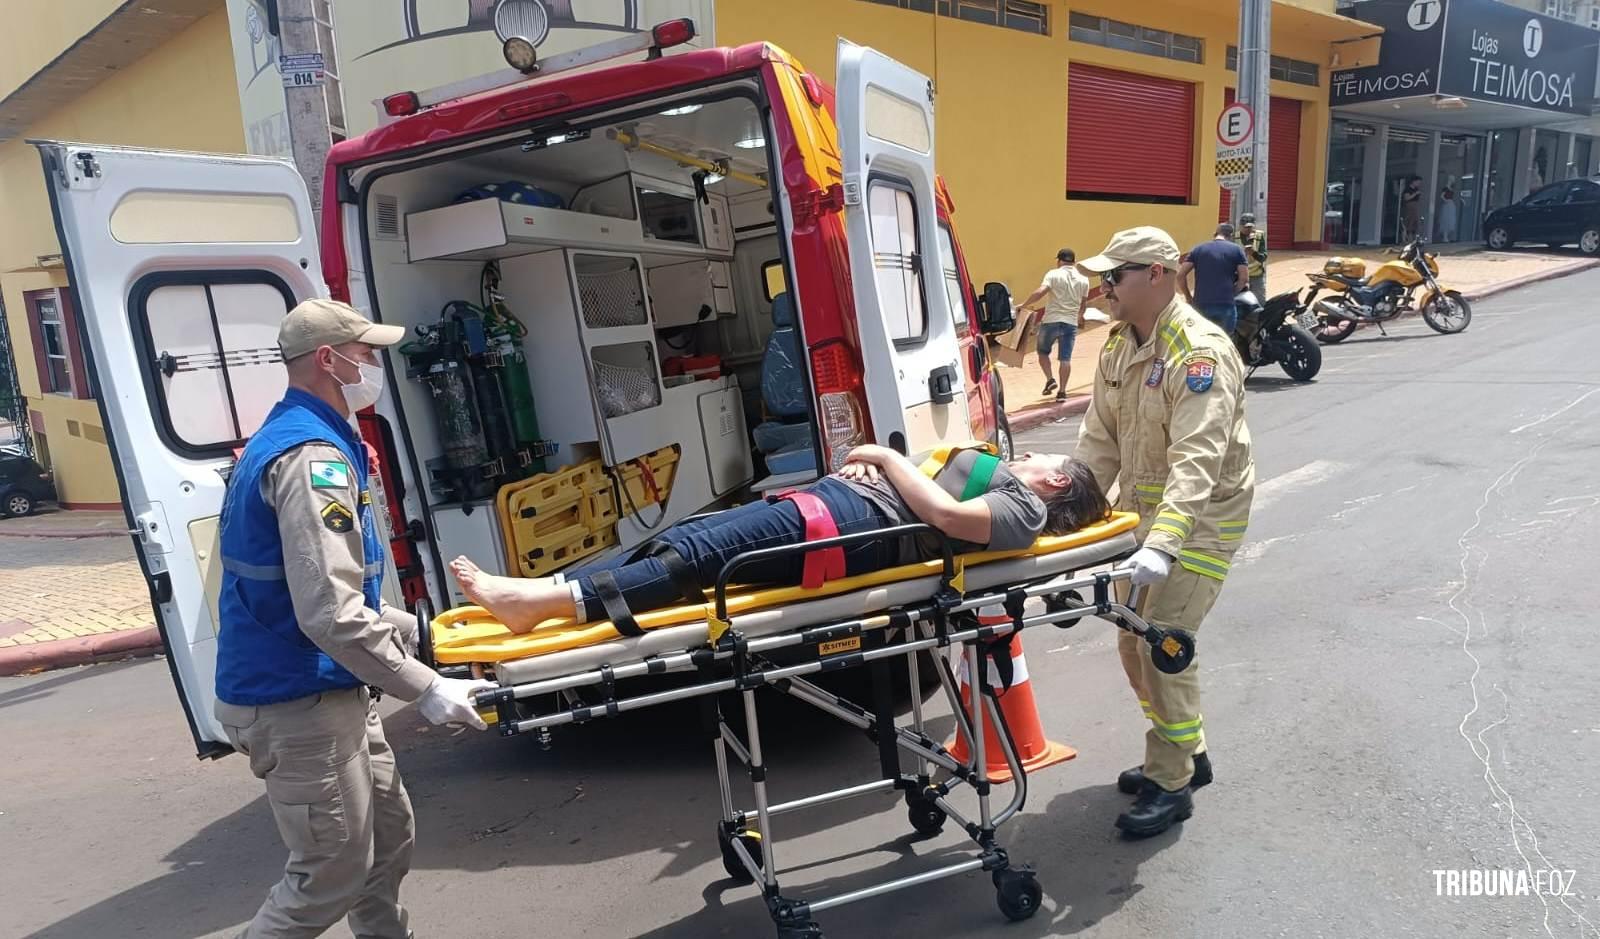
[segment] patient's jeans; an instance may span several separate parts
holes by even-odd
[[[695,568],[705,588],[713,587],[724,564],[738,554],[757,549],[805,542],[805,524],[797,507],[788,500],[773,502],[755,502],[702,519],[673,526],[654,539],[672,546]],[[607,619],[589,576],[604,569],[612,571],[624,599],[635,613],[676,604],[682,598],[664,563],[654,557],[627,564],[628,551],[614,559],[578,568],[566,576],[582,590],[585,620],[594,621]],[[808,489],[826,504],[841,535],[887,527],[887,520],[877,508],[838,479],[824,478]],[[739,584],[794,585],[801,580],[804,554],[798,553],[741,566],[734,578]],[[844,548],[848,576],[883,568],[899,555],[896,541],[864,543]]]

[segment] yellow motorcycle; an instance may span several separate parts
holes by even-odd
[[[1368,278],[1364,261],[1357,258],[1330,258],[1322,271],[1307,274],[1313,285],[1301,303],[1302,319],[1316,318],[1316,327],[1311,330],[1322,344],[1332,344],[1344,340],[1363,324],[1376,324],[1385,336],[1382,324],[1412,310],[1420,310],[1425,323],[1439,333],[1448,334],[1464,331],[1471,319],[1471,306],[1460,292],[1443,286],[1437,279],[1438,263],[1435,255],[1424,251],[1421,238],[1403,247],[1398,257],[1379,266]],[[1318,301],[1317,296],[1325,290],[1329,295]],[[1420,286],[1420,300],[1413,302]]]

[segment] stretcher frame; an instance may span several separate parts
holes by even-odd
[[[1128,570],[1113,570],[1080,577],[1063,572],[1032,583],[962,592],[963,572],[947,537],[930,526],[915,524],[745,552],[728,561],[720,573],[713,598],[716,620],[727,623],[727,592],[738,569],[753,562],[831,547],[931,533],[941,543],[941,589],[929,600],[876,614],[749,639],[734,628],[704,647],[479,691],[477,706],[494,708],[502,737],[534,733],[547,742],[550,729],[688,699],[701,699],[703,724],[717,770],[721,817],[716,831],[726,872],[741,883],[758,883],[780,939],[823,939],[812,914],[972,871],[990,872],[1001,911],[1013,921],[1035,914],[1043,894],[1032,866],[1014,864],[996,839],[997,829],[1021,812],[1027,795],[1027,775],[988,677],[992,656],[1009,656],[1010,639],[1025,628],[1048,624],[1065,628],[1088,616],[1102,617],[1146,641],[1157,668],[1173,674],[1186,668],[1195,654],[1192,636],[1148,624],[1135,612],[1140,600]],[[771,818],[868,794],[902,792],[913,829],[931,837],[953,818],[978,848],[975,857],[821,899],[806,901],[787,899],[779,889]],[[781,692],[866,733],[878,746],[880,779],[775,804],[769,802],[756,690],[765,687]],[[971,760],[962,763],[925,731],[919,654],[959,648],[969,677],[965,699],[945,658],[936,654],[938,679],[955,718],[958,734],[971,742]],[[987,773],[987,743],[976,715],[982,713],[993,723],[1014,784],[1010,800],[996,812]],[[814,684],[806,677],[861,666],[868,667],[874,705],[866,708]],[[694,684],[657,692],[619,697],[617,681],[684,670],[696,672]],[[904,656],[912,694],[910,725],[901,727],[895,714],[891,661]],[[747,732],[743,740],[726,724],[718,695],[739,693]],[[741,764],[752,785],[753,810],[739,808],[734,800],[730,755]],[[772,662],[770,654],[808,646],[817,648],[816,658],[788,666]],[[948,798],[964,786],[977,795],[977,820],[966,818]],[[574,705],[572,692],[581,688],[600,688],[600,704]],[[1003,606],[1010,621],[980,623],[978,609]],[[526,702],[553,693],[559,704],[541,712]],[[1115,599],[1113,586],[1129,580],[1131,591],[1126,604]],[[1045,612],[1028,614],[1025,603],[1045,597]],[[901,752],[915,758],[915,773],[903,771]],[[1119,560],[1131,549],[1096,563]]]

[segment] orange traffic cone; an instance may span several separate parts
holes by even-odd
[[[1048,740],[1045,736],[1039,716],[1020,642],[1014,640],[1012,658],[1013,680],[1009,689],[1004,689],[993,667],[989,669],[988,682],[998,696],[999,704],[1025,772],[1031,773],[1049,766],[1075,758],[1078,752],[1070,746]],[[984,736],[987,778],[994,782],[1008,782],[1013,774],[1003,754],[997,728],[990,722],[986,705],[980,709]],[[986,625],[1008,622],[1010,618],[1001,605],[990,605],[979,609],[978,620]],[[946,746],[954,758],[964,763],[972,759],[969,744],[958,728],[956,740]],[[958,685],[962,700],[970,709],[972,704],[968,686],[969,677],[963,665],[958,674]]]

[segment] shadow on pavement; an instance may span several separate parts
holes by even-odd
[[[0,709],[30,702],[52,695],[58,689],[75,682],[136,666],[140,663],[134,660],[86,667],[76,667],[63,670],[46,678],[22,683],[17,680],[27,676],[16,676],[6,683],[17,685],[0,692]]]

